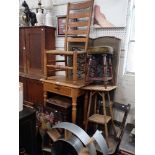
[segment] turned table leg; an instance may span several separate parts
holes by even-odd
[[[76,123],[76,114],[77,108],[76,110],[77,102],[77,96],[73,96],[72,99],[72,123]]]

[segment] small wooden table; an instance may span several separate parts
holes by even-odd
[[[104,124],[105,130],[105,136],[107,144],[109,147],[108,138],[108,132],[107,123],[111,120],[112,122],[114,133],[116,137],[116,132],[113,120],[112,107],[111,100],[109,92],[110,92],[116,89],[118,87],[116,86],[107,86],[106,89],[104,85],[89,85],[82,88],[82,89],[86,91],[85,100],[84,116],[85,126],[85,131],[87,131],[88,121],[100,124]],[[103,111],[104,115],[103,114],[99,114],[96,109],[97,105],[97,95],[100,95],[102,98],[103,107]],[[106,107],[106,99],[105,95],[107,95],[108,99],[108,102],[110,110],[110,116],[107,116]],[[90,116],[90,109],[92,105],[92,98],[94,98],[95,102],[94,100],[95,104],[93,105],[94,107],[94,114]],[[88,100],[88,94],[90,94],[89,97],[89,103]],[[86,115],[87,113],[87,117]]]
[[[76,81],[70,80],[66,80],[65,76],[54,76],[50,77],[47,81],[46,79],[41,79],[41,80],[43,83],[44,99],[44,106],[46,106],[47,97],[47,93],[50,92],[61,95],[69,97],[73,98],[72,99],[72,123],[76,123],[76,113],[77,99],[78,97],[84,94],[84,90],[79,89],[84,86],[85,86],[85,82],[82,80]]]

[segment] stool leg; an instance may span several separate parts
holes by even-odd
[[[94,101],[94,114],[98,113],[97,112],[97,94],[95,94]],[[99,124],[95,124],[95,131],[97,129],[98,125]]]
[[[88,119],[90,114],[90,110],[92,99],[93,92],[90,92],[89,100],[88,107],[87,117],[85,125],[85,131],[87,131],[88,123]]]
[[[103,107],[104,116],[105,126],[104,124],[105,129],[105,133],[106,141],[109,148],[108,137],[108,131],[106,118],[107,114],[106,116],[106,106],[105,95],[103,91],[102,93]]]
[[[87,90],[85,94],[84,108],[84,119],[83,124],[84,126],[86,121],[87,117],[86,119],[87,115],[88,103],[88,96],[89,94]]]
[[[94,101],[94,114],[98,113],[97,112],[97,94],[95,94]]]
[[[103,54],[103,79],[105,88],[107,88],[107,63],[106,60],[107,62],[106,56],[107,55]]]
[[[112,60],[111,59],[113,58],[109,57],[109,64],[110,76],[112,79],[111,78],[112,84],[113,86],[114,84],[114,80],[113,73],[112,64]]]
[[[116,137],[116,131],[114,123],[113,116],[112,104],[110,99],[110,95],[109,92],[107,92],[109,105],[111,118],[112,122],[113,129],[115,137]]]

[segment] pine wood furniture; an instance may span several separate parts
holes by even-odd
[[[41,82],[40,83],[40,78],[46,77],[45,76],[44,62],[45,54],[45,50],[55,49],[55,28],[51,27],[43,26],[36,26],[34,27],[20,27],[19,30],[19,81],[23,82],[24,88],[24,100],[28,102],[25,103],[32,104],[43,104],[43,86]],[[55,58],[56,57],[52,56],[51,55],[50,60],[54,60]],[[53,75],[53,73],[49,72],[48,73],[49,75]]]
[[[76,118],[77,112],[76,114],[77,108],[76,110],[77,102],[77,98],[82,95],[84,94],[84,90],[81,90],[81,89],[85,84],[83,80],[74,81],[72,80],[66,80],[66,77],[64,76],[52,76],[51,78],[47,80],[45,79],[41,79],[41,80],[43,83],[44,99],[44,105],[46,108],[46,103],[48,99],[48,92],[50,92],[61,95],[69,97],[72,99],[72,123],[76,123]]]
[[[110,96],[110,92],[116,89],[118,87],[116,86],[107,86],[106,89],[104,85],[89,85],[84,87],[81,89],[88,91],[86,92],[85,103],[85,113],[84,111],[85,119],[85,131],[87,131],[88,123],[89,122],[91,122],[104,125],[105,135],[106,141],[108,146],[109,146],[108,135],[108,129],[107,125],[111,120],[114,132],[115,136],[116,135],[115,126],[114,127],[113,117],[112,106],[112,102]],[[101,96],[102,97],[103,113],[104,114],[100,114],[98,109],[97,100],[97,95]],[[110,111],[110,116],[107,115],[106,106],[106,95],[108,99],[108,104]],[[90,117],[91,108],[95,108],[93,109],[93,113]],[[92,101],[94,97],[94,106],[92,102]],[[89,103],[88,100],[88,94],[89,96]]]
[[[51,62],[51,63],[46,60],[45,65],[46,76],[48,80],[48,70],[52,70],[54,72],[61,71],[65,71],[66,77],[68,79],[73,79],[71,80],[76,81],[80,78],[78,77],[83,78],[85,74],[86,55],[87,47],[88,47],[89,35],[91,20],[92,16],[93,4],[93,0],[89,0],[91,1],[87,1],[78,3],[68,3],[67,12],[66,26],[65,33],[65,49],[63,50],[47,50],[46,52],[46,56],[53,55],[60,55],[64,56],[64,60],[54,60],[54,65],[52,61]],[[80,49],[75,48],[76,46],[73,48],[75,49],[69,49],[69,44],[72,43],[77,43],[83,44],[82,48]],[[83,61],[84,62],[78,62],[79,57],[82,57]],[[64,62],[66,64],[64,65],[56,64],[60,62]]]

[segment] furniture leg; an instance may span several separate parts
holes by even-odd
[[[85,125],[85,131],[87,131],[88,121],[89,116],[90,114],[90,110],[92,99],[93,92],[90,92],[89,101],[88,108],[87,117]]]
[[[104,124],[105,130],[105,136],[108,147],[109,147],[108,138],[108,133],[107,124],[106,115],[107,117],[106,110],[106,106],[105,95],[103,91],[102,93],[103,107],[104,116],[105,126]]]
[[[78,75],[77,70],[77,51],[74,51],[73,54],[73,81],[77,81],[77,75],[78,77],[77,73]]]
[[[115,137],[116,137],[116,131],[114,123],[113,116],[112,104],[110,98],[109,92],[107,92],[109,105],[111,118],[112,122],[113,129]]]
[[[88,102],[88,96],[89,94],[87,90],[85,94],[84,107],[84,116],[83,114],[84,118],[83,124],[84,126],[86,121],[87,117],[86,119],[87,114]]]
[[[76,123],[76,112],[77,108],[76,110],[77,102],[77,96],[73,96],[72,99],[72,123]]]

